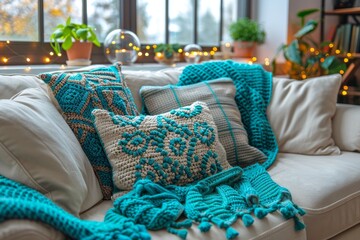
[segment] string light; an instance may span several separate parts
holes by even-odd
[[[49,51],[49,55],[52,56],[55,54],[51,51],[50,53]]]
[[[26,62],[30,63],[29,62],[32,60],[30,58],[26,58]]]
[[[324,58],[320,58],[320,62],[324,63],[323,62],[326,60]]]
[[[343,62],[344,60],[344,63],[346,63],[350,60],[348,58],[344,58]]]
[[[210,51],[210,55],[213,56],[215,53],[215,51]]]
[[[133,43],[129,43],[129,47],[132,47],[133,45]]]
[[[271,65],[270,64],[270,59],[269,58],[265,58],[264,60],[264,64],[267,66]]]
[[[349,58],[353,55],[350,53],[345,54],[348,56],[346,57],[350,57]]]
[[[312,46],[310,49],[310,52],[315,52],[315,50]]]
[[[5,57],[3,57],[2,60],[4,63],[7,63],[9,59]]]
[[[49,63],[50,62],[50,58],[48,57],[47,56],[44,60],[45,63]]]
[[[249,65],[252,65],[253,63],[250,59],[248,62]]]
[[[152,49],[156,49],[157,47],[157,45],[155,43],[152,47],[154,48]]]
[[[142,52],[138,52],[138,56],[142,56],[144,54]]]
[[[180,48],[179,50],[178,48],[178,53],[182,53],[183,51],[184,50]]]
[[[335,51],[336,54],[340,54],[341,51],[338,49],[336,50]]]
[[[150,48],[149,44],[148,46],[147,44],[146,49],[149,50]]]
[[[31,71],[31,67],[29,66],[24,69],[26,72],[30,72]]]
[[[60,53],[58,53],[57,56],[61,57],[63,55]]]
[[[342,76],[344,74],[344,70],[340,70],[339,72]]]
[[[146,51],[145,56],[148,57],[149,55],[148,51],[147,53]]]
[[[215,52],[218,50],[217,47],[213,47],[212,50]]]
[[[340,93],[344,96],[348,95],[347,94],[347,91],[344,90]]]
[[[257,58],[256,57],[252,57],[251,61],[252,59],[252,62],[256,62],[257,60]]]
[[[346,85],[344,85],[343,88],[344,90],[348,90],[350,88]]]
[[[332,44],[331,42],[329,45],[329,48],[333,48],[334,46],[333,42]]]
[[[8,44],[10,44],[10,41],[8,40],[5,42]]]

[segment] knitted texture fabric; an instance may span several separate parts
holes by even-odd
[[[55,98],[62,111],[63,116],[79,141],[84,151],[91,163],[95,173],[99,181],[102,192],[105,199],[110,199],[113,192],[112,171],[111,166],[102,147],[102,145],[94,127],[91,113],[93,109],[105,109],[121,115],[137,115],[138,113],[130,91],[121,77],[121,69],[119,63],[109,67],[96,68],[88,72],[51,74],[41,74],[40,78],[44,80],[52,91]]]
[[[221,61],[207,62],[200,64],[188,65],[183,71],[179,78],[178,85],[188,85],[221,77],[228,77],[232,79],[237,91],[235,96],[235,100],[239,108],[244,126],[248,134],[250,145],[262,151],[267,156],[267,160],[261,164],[267,169],[275,161],[278,150],[278,146],[273,132],[266,116],[266,108],[270,101],[272,92],[272,80],[271,73],[267,72],[259,65],[253,64],[253,65],[238,63],[229,60],[227,61]]]
[[[50,200],[37,191],[18,183],[4,177],[0,175],[0,190],[1,194],[0,199],[0,223],[10,219],[24,219],[43,222],[65,234],[67,238],[75,239],[94,240],[98,239],[125,240],[139,239],[150,240],[150,236],[143,225],[136,225],[133,220],[127,218],[116,213],[116,209],[110,209],[107,214],[107,219],[103,222],[88,221],[77,218],[67,212],[56,205]]]
[[[140,93],[142,97],[145,108],[150,115],[160,114],[176,108],[189,105],[196,101],[201,101],[207,104],[213,117],[218,130],[219,139],[226,151],[227,161],[234,166],[246,167],[255,163],[265,161],[267,158],[261,151],[249,145],[247,133],[242,123],[241,116],[235,101],[236,90],[232,80],[229,78],[222,78],[209,81],[203,81],[199,83],[185,86],[175,86],[171,85],[163,86],[145,86],[140,89]]]
[[[136,223],[145,225],[147,229],[156,230],[165,229],[169,232],[178,235],[181,239],[186,239],[187,233],[187,229],[196,221],[201,232],[207,232],[214,225],[225,230],[226,239],[233,239],[239,234],[231,225],[239,219],[247,228],[254,223],[254,216],[259,219],[265,218],[267,214],[275,211],[279,211],[285,219],[294,219],[295,223],[295,230],[302,230],[305,226],[300,220],[300,216],[305,215],[304,211],[292,202],[291,197],[288,190],[276,184],[262,166],[257,163],[243,170],[239,167],[234,167],[216,174],[192,184],[185,186],[177,186],[173,185],[163,186],[155,183],[148,179],[140,180],[134,185],[134,189],[129,193],[117,199],[114,203],[114,208],[122,215],[134,220]],[[178,222],[179,216],[186,216],[186,221]]]
[[[183,185],[198,181],[230,167],[226,159],[226,153],[217,136],[217,129],[209,109],[204,102],[196,102],[191,105],[176,109],[163,114],[148,116],[125,116],[115,115],[105,110],[93,110],[95,126],[104,145],[108,158],[112,165],[114,185],[121,190],[131,190],[136,181],[146,178],[164,186],[170,184]]]

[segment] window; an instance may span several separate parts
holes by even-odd
[[[57,24],[64,22],[70,16],[73,21],[86,23],[94,27],[100,41],[103,41],[108,33],[113,30],[119,28],[127,29],[137,33],[143,45],[163,43],[177,43],[184,45],[191,43],[196,43],[206,47],[218,46],[221,40],[230,40],[228,29],[230,23],[236,20],[239,16],[239,9],[249,5],[249,0],[0,0],[0,18],[2,22],[0,26],[0,65],[7,64],[32,64],[55,63],[65,63],[65,56],[54,56],[48,41],[50,35]],[[108,63],[101,48],[93,48],[92,63]]]

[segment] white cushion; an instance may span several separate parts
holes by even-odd
[[[304,209],[307,213],[304,217],[308,239],[327,239],[340,233],[360,222],[360,153],[348,152],[344,151],[341,155],[323,156],[309,156],[297,154],[279,153],[277,159],[269,171],[271,176],[275,182],[284,187],[289,189],[292,195],[294,202]]]
[[[336,111],[335,116],[332,123],[333,129],[333,137],[337,146],[342,150],[347,151],[360,151],[360,106],[354,105],[338,104]]]
[[[92,206],[102,199],[101,191],[97,180],[90,164],[79,143],[73,133],[57,110],[52,104],[49,98],[43,90],[39,88],[29,88],[15,96],[10,100],[0,100],[0,174],[4,176],[27,185],[39,191],[44,194],[66,210],[76,215]]]
[[[133,96],[136,105],[140,113],[142,109],[142,101],[140,96],[139,91],[142,86],[162,86],[170,84],[175,84],[178,82],[178,78],[182,72],[182,68],[169,68],[171,69],[166,69],[158,71],[123,71],[123,75],[126,83],[130,90]]]
[[[34,76],[23,76],[19,75],[9,76],[0,75],[0,99],[9,99],[16,94],[23,90],[27,88],[35,88],[39,87],[43,85],[45,86],[45,83],[41,80]]]
[[[267,115],[278,142],[280,152],[307,154],[317,154],[321,155],[330,154],[339,154],[340,150],[335,144],[332,138],[332,125],[331,118],[335,115],[337,96],[341,81],[341,74],[332,75],[314,78],[301,81],[283,78],[273,78],[273,92],[271,101],[267,109]]]

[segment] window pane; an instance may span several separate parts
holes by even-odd
[[[199,10],[198,19],[198,31],[197,35],[198,39],[198,43],[201,45],[219,45],[220,15],[220,0],[198,0],[198,12]]]
[[[45,41],[49,41],[50,36],[54,29],[58,24],[64,24],[70,15],[72,22],[78,23],[82,23],[82,1],[76,0],[45,0],[44,3],[44,30],[45,32],[44,37]]]
[[[230,24],[236,21],[237,19],[237,7],[238,9],[237,2],[239,1],[235,0],[223,0],[223,35],[222,37],[223,41],[229,42],[232,41],[231,36],[230,38],[229,28]]]
[[[137,0],[137,34],[142,44],[147,43],[165,43],[165,0]]]
[[[194,0],[181,0],[183,1],[175,0],[169,0],[169,37],[170,43],[188,44],[194,42]]]
[[[21,0],[13,1],[15,0],[0,0],[0,40],[25,41],[38,41],[38,11],[37,13],[38,6],[37,1]]]
[[[106,35],[113,30],[120,28],[119,3],[121,1],[115,0],[87,0],[87,6],[88,24],[96,29],[95,30],[98,37],[101,42],[105,39]]]

